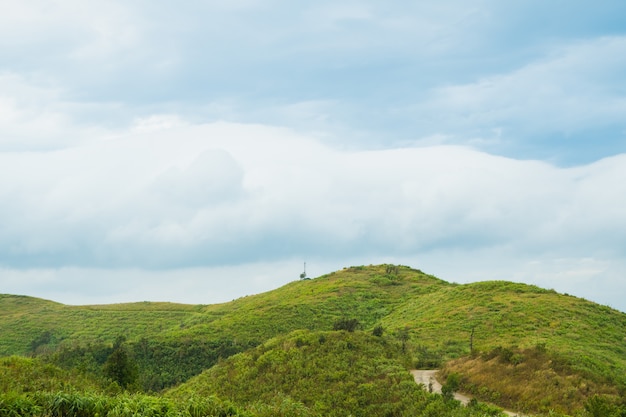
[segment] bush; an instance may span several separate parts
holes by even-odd
[[[349,332],[353,332],[358,329],[361,329],[362,327],[358,319],[349,319],[343,318],[336,321],[333,326],[333,330],[337,331],[344,330]]]
[[[456,373],[452,373],[447,376],[446,384],[445,382],[442,386],[442,394],[445,399],[450,400],[454,398],[454,394],[458,389],[460,385],[460,375]]]

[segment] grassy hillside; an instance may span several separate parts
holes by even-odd
[[[449,362],[444,366],[443,375],[459,374],[460,389],[483,401],[497,402],[505,407],[526,412],[539,412],[547,414],[552,411],[571,415],[584,408],[592,397],[600,398],[608,404],[620,404],[622,400],[620,390],[605,380],[585,372],[578,372],[572,362],[564,360],[564,356],[547,351],[542,344],[532,348],[519,349],[497,348],[491,351],[461,358]],[[600,415],[610,415],[608,412]]]
[[[68,306],[46,300],[31,297],[0,294],[0,356],[17,354],[22,355],[35,353],[39,350],[54,349],[63,344],[72,345],[83,343],[113,342],[117,336],[124,335],[132,340],[142,337],[152,337],[172,328],[179,328],[184,321],[201,314],[203,306],[196,306],[180,304],[147,302],[137,303],[87,306]]]
[[[50,364],[44,363],[35,359],[14,356],[10,357],[0,358],[0,392],[26,393],[31,392],[51,392],[64,390],[75,391],[97,390],[100,388],[97,382],[83,375],[65,370]]]
[[[358,319],[365,328],[372,327],[397,308],[407,301],[436,291],[450,284],[411,268],[380,265],[365,267],[351,267],[310,280],[292,282],[278,289],[260,294],[241,298],[225,304],[206,306],[203,311],[203,315],[188,317],[181,328],[172,329],[164,336],[180,337],[198,335],[219,335],[253,342],[258,344],[272,337],[298,329],[321,330],[329,330],[338,319],[349,316]]]
[[[382,323],[388,327],[407,327],[415,344],[438,350],[444,355],[465,355],[470,353],[470,342],[476,351],[489,351],[499,346],[529,348],[541,345],[568,358],[576,369],[595,374],[623,384],[626,371],[626,314],[582,299],[528,285],[508,282],[482,282],[471,284],[445,287],[437,291],[409,301],[386,317]]]
[[[385,337],[396,341],[410,359],[412,367],[439,366],[449,362],[448,371],[468,374],[461,380],[468,389],[504,399],[511,397],[485,381],[501,378],[496,366],[481,366],[478,361],[489,362],[491,352],[510,351],[519,358],[531,349],[542,347],[551,363],[568,368],[562,378],[580,378],[578,404],[582,404],[598,392],[617,398],[626,395],[626,314],[585,300],[532,286],[501,281],[460,285],[448,283],[408,267],[379,265],[347,268],[312,280],[296,281],[275,290],[217,305],[185,305],[166,303],[139,303],[95,306],[66,306],[49,301],[19,296],[0,295],[0,355],[44,355],[57,364],[98,374],[111,353],[114,340],[120,335],[126,338],[125,346],[141,372],[139,386],[146,390],[157,390],[180,383],[226,358],[297,330],[328,331],[341,319],[356,319],[367,332],[381,325]],[[543,363],[528,361],[526,367],[535,366],[536,373],[518,373],[518,378],[541,392]],[[550,405],[569,400],[559,394],[549,398]]]
[[[36,350],[80,343],[111,343],[120,335],[124,335],[130,342],[156,338],[160,340],[202,337],[206,338],[235,340],[244,345],[261,343],[269,338],[297,329],[326,330],[332,328],[333,322],[347,314],[358,318],[364,326],[372,326],[408,299],[430,293],[449,284],[436,278],[406,267],[393,268],[383,265],[379,266],[349,268],[311,280],[293,282],[273,291],[241,298],[228,303],[209,305],[193,305],[147,302],[124,304],[81,306],[67,306],[49,301],[25,296],[0,295],[0,355],[29,354]]]
[[[167,397],[182,401],[198,396],[217,395],[248,406],[258,403],[271,403],[277,397],[287,398],[301,405],[313,415],[334,417],[347,416],[375,417],[380,416],[467,416],[500,415],[495,409],[479,405],[466,409],[453,402],[446,403],[441,397],[431,395],[417,386],[403,364],[406,359],[399,343],[394,339],[374,336],[364,332],[329,331],[324,332],[296,331],[286,336],[275,338],[249,351],[235,355],[167,393]]]

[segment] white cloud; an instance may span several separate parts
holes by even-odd
[[[92,1],[88,3],[72,0],[41,1],[37,0],[25,0],[21,1],[5,0],[3,4],[3,12],[0,18],[0,46],[12,48],[16,46],[28,49],[45,45],[51,47],[57,52],[64,52],[68,56],[79,60],[109,57],[123,49],[136,45],[139,37],[137,30],[141,25],[140,15],[132,13],[125,3],[119,2]],[[42,54],[48,54],[53,51],[41,50]]]
[[[626,37],[615,36],[582,41],[554,47],[551,55],[537,61],[529,63],[510,73],[490,76],[468,84],[446,86],[435,89],[432,99],[423,104],[425,108],[431,107],[434,112],[444,112],[446,121],[458,128],[505,128],[546,133],[555,131],[571,133],[584,129],[620,123],[626,110],[626,98],[622,86],[622,75],[626,65]]]
[[[327,252],[329,256],[350,256],[362,250],[380,254],[413,253],[431,248],[517,245],[524,250],[548,250],[553,253],[615,251],[604,242],[620,243],[626,221],[619,196],[626,195],[622,155],[582,167],[563,170],[542,162],[513,160],[459,147],[440,146],[374,151],[338,151],[290,131],[262,126],[217,123],[137,133],[52,153],[2,155],[0,194],[7,203],[3,208],[5,260],[7,264],[42,258],[44,254],[59,254],[59,261],[87,265],[105,262],[136,267],[148,267],[196,263],[245,262],[261,258],[276,259],[309,250]],[[204,250],[211,254],[202,260]]]
[[[26,77],[12,72],[0,72],[0,139],[0,151],[24,151],[51,150],[64,148],[88,141],[102,136],[107,131],[99,126],[89,125],[82,125],[74,120],[72,114],[76,109],[76,103],[65,101],[61,90],[52,86],[44,80],[37,77]]]

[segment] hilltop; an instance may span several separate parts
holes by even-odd
[[[138,341],[143,338],[176,339],[200,336],[236,340],[240,343],[256,345],[272,337],[297,329],[328,330],[338,318],[348,315],[358,318],[363,326],[368,327],[377,323],[399,306],[412,298],[427,294],[449,284],[434,277],[406,267],[388,268],[384,266],[354,267],[331,273],[312,280],[295,281],[275,290],[255,295],[243,297],[228,303],[209,305],[193,305],[146,302],[123,304],[80,306],[68,306],[45,300],[22,296],[0,295],[0,331],[4,336],[0,342],[0,355],[29,354],[38,349],[42,350],[81,343],[112,342],[121,333],[130,341]]]
[[[610,401],[619,402],[626,392],[626,314],[585,300],[534,286],[503,281],[484,282],[461,285],[449,283],[415,269],[403,266],[377,265],[350,267],[310,280],[295,281],[275,290],[215,305],[191,305],[149,302],[92,306],[66,306],[55,302],[22,296],[0,295],[0,355],[37,355],[68,369],[77,367],[101,377],[104,361],[111,354],[115,340],[122,341],[139,370],[138,387],[143,390],[158,391],[180,384],[238,353],[251,352],[276,337],[285,337],[295,331],[328,332],[341,320],[353,320],[360,330],[367,333],[379,328],[385,339],[398,345],[402,353],[401,364],[406,368],[445,366],[442,376],[459,373],[461,388],[475,393],[482,399],[535,412],[553,409],[569,412],[580,408],[597,393]],[[523,382],[530,392],[546,393],[544,398],[527,399],[522,392],[510,392],[492,381],[501,379],[504,373],[512,376],[507,385]],[[555,375],[561,387],[545,391],[545,375]]]

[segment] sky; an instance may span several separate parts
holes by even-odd
[[[539,0],[329,1],[240,0],[168,2],[159,0],[0,0],[0,293],[23,294],[75,305],[157,300],[208,305],[270,290],[299,278],[305,263],[307,276],[316,277],[348,266],[387,263],[407,265],[454,283],[506,280],[538,285],[626,311],[626,1]]]

